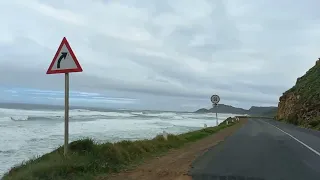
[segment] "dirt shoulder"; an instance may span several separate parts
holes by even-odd
[[[241,121],[233,126],[229,127],[218,132],[210,136],[195,142],[190,143],[179,149],[172,150],[163,156],[155,158],[150,159],[140,165],[129,171],[116,174],[110,177],[100,177],[96,179],[100,180],[162,180],[191,180],[191,177],[187,175],[192,163],[195,159],[197,157],[207,151],[210,147],[214,146],[236,131],[238,129],[248,120],[242,119]]]

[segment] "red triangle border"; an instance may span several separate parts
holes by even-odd
[[[67,41],[66,37],[64,37],[51,63],[46,73],[47,74],[54,74],[63,73],[78,72],[82,72],[83,70],[74,53],[70,46],[68,41]],[[74,61],[77,67],[77,68],[70,69],[56,70],[52,70],[52,69],[54,65],[55,61],[59,55],[60,52],[63,46],[64,45],[65,45]]]

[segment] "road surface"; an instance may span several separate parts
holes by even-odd
[[[218,145],[211,148],[206,153],[195,160],[189,173],[193,180],[243,180],[320,180],[320,132],[301,128],[288,124],[286,124],[272,120],[260,119],[249,119],[247,123],[223,142]]]

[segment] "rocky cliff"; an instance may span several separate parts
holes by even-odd
[[[305,126],[305,127],[320,128],[320,61],[318,60],[315,65],[309,70],[302,77],[298,78],[296,84],[290,89],[284,93],[279,99],[277,118],[279,120],[285,120],[293,124]]]

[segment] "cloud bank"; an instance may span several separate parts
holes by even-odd
[[[222,103],[245,107],[256,105],[276,105],[281,94],[295,83],[296,78],[304,74],[315,62],[318,56],[318,42],[320,42],[320,16],[317,10],[320,2],[309,0],[303,2],[296,0],[270,1],[254,0],[200,0],[196,2],[189,0],[161,1],[154,0],[146,1],[119,1],[51,0],[47,1],[33,0],[0,1],[0,7],[2,27],[0,31],[0,86],[10,88],[27,88],[45,91],[62,91],[64,83],[63,75],[45,75],[46,71],[62,38],[66,36],[83,68],[84,72],[71,74],[70,89],[75,92],[97,93],[101,96],[110,98],[100,100],[113,105],[111,98],[137,99],[128,103],[121,103],[125,107],[133,107],[157,109],[191,110],[210,105],[209,97],[213,94],[220,94]]]

